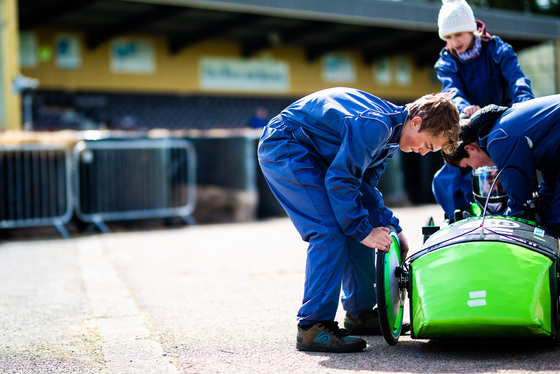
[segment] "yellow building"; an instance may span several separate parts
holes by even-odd
[[[126,1],[40,2],[25,0],[9,0],[2,3],[5,22],[3,54],[12,58],[4,58],[4,118],[0,117],[0,128],[22,128],[22,123],[13,112],[20,112],[10,83],[17,73],[38,80],[39,86],[33,93],[33,128],[37,130],[107,127],[142,128],[168,127],[175,128],[244,127],[253,111],[262,106],[272,114],[294,99],[320,89],[335,86],[350,86],[365,90],[392,101],[404,104],[426,93],[439,91],[441,85],[435,78],[433,66],[444,43],[437,36],[436,21],[440,3],[368,1],[355,0],[290,3],[269,0],[256,3],[248,0],[225,1]],[[560,19],[475,8],[475,15],[486,22],[490,32],[499,35],[518,51],[559,37]],[[185,116],[197,117],[195,108],[189,111],[185,106],[201,106],[201,100],[215,109],[206,114],[205,120],[185,120]],[[159,107],[150,114],[146,107],[154,99],[156,94]],[[208,117],[223,111],[231,115],[211,121]],[[161,110],[163,101],[168,103],[166,110]],[[70,121],[60,124],[63,115]],[[14,53],[17,49],[19,58],[16,62]],[[174,104],[182,109],[173,111]],[[19,24],[13,19],[18,14]]]

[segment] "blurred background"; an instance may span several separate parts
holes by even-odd
[[[115,223],[160,220],[166,224],[185,224],[250,221],[284,215],[260,174],[255,151],[262,127],[288,104],[309,93],[332,86],[354,86],[400,105],[441,89],[433,67],[444,44],[437,34],[437,17],[441,1],[321,0],[138,0],[0,0],[1,33],[0,46],[0,236],[11,230],[33,227],[56,227],[63,237],[92,228],[109,233]],[[535,96],[557,94],[560,86],[560,4],[558,0],[470,1],[476,19],[484,21],[490,34],[497,35],[514,47],[524,73],[531,79]],[[389,207],[435,203],[431,190],[432,176],[444,164],[440,154],[424,156],[397,152],[378,185]]]

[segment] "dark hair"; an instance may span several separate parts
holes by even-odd
[[[468,153],[464,147],[474,142],[478,143],[477,131],[472,125],[470,119],[462,119],[460,122],[459,140],[456,149],[450,153],[446,153],[442,152],[443,159],[450,165],[455,167],[459,167],[460,162],[465,158],[469,157]],[[480,148],[483,149],[487,153],[486,148]]]
[[[435,137],[443,137],[448,139],[447,143],[442,146],[442,151],[446,153],[452,152],[457,145],[459,134],[459,112],[452,100],[450,93],[439,93],[425,95],[406,106],[409,112],[407,119],[411,119],[417,116],[423,119],[419,131],[425,131]]]

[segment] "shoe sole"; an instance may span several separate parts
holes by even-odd
[[[351,335],[362,335],[362,336],[366,335],[370,336],[377,335],[382,335],[381,329],[378,327],[376,328],[370,328],[364,329],[352,330],[345,328],[346,329],[348,334]]]
[[[363,350],[368,344],[364,341],[360,341],[355,343],[342,345],[337,345],[329,346],[317,344],[310,344],[296,343],[296,348],[301,351],[329,352],[340,353],[344,353],[357,352]]]

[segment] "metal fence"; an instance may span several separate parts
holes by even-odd
[[[56,146],[36,144],[26,144],[9,147],[0,147],[0,228],[13,228],[54,225],[64,237],[70,237],[64,225],[72,218],[72,198],[70,180],[71,169],[69,152],[64,146]]]
[[[73,153],[74,177],[74,204],[77,217],[82,221],[96,224],[103,233],[109,231],[103,221],[111,221],[179,216],[191,225],[195,223],[191,216],[196,203],[196,163],[194,147],[188,140],[99,140],[97,141],[82,141],[75,146]]]

